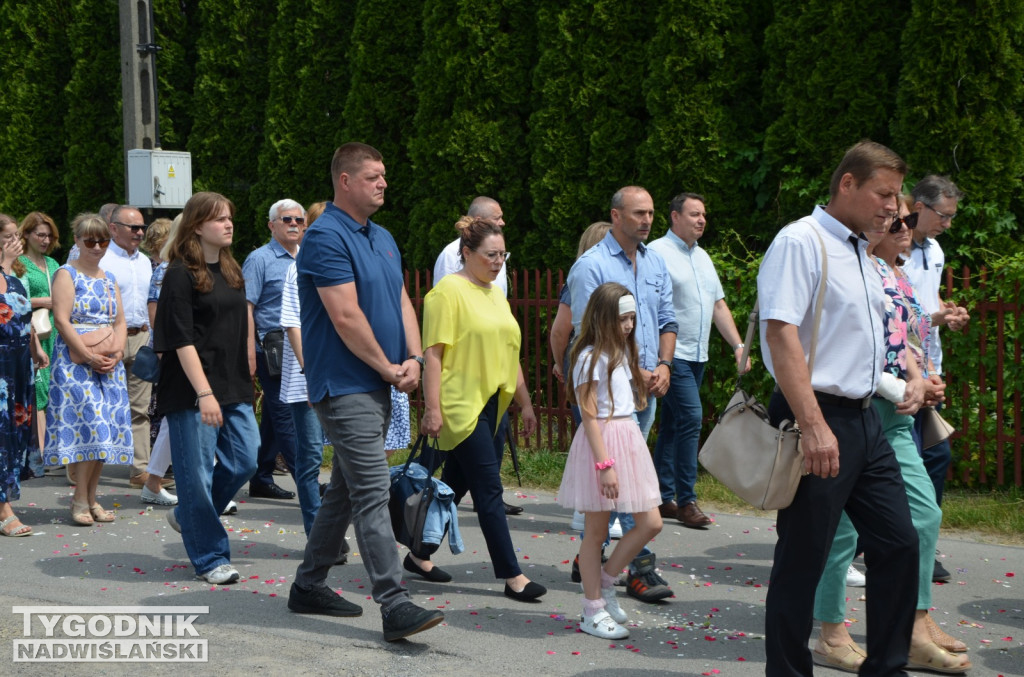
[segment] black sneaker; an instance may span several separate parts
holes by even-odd
[[[581,583],[582,580],[579,568],[579,555],[577,554],[572,564],[571,577],[572,582],[577,583]],[[604,555],[604,550],[602,549],[601,561],[602,565],[608,561],[608,557]]]
[[[939,560],[935,560],[932,579],[933,582],[947,582],[951,580],[952,576],[942,565]]]
[[[383,632],[385,641],[392,642],[412,635],[436,626],[444,620],[444,614],[438,610],[430,610],[419,607],[410,601],[406,601],[398,604],[383,616]]]
[[[654,603],[674,595],[667,583],[655,570],[656,556],[651,553],[646,555],[639,556],[632,561],[627,580],[627,595],[646,603]]]
[[[348,601],[327,587],[322,585],[311,589],[305,589],[293,583],[290,589],[288,607],[292,611],[298,613],[318,614],[342,617],[357,617],[362,615],[362,608]]]

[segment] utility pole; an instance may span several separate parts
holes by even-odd
[[[159,49],[154,43],[152,20],[152,0],[119,0],[121,68],[122,72],[123,129],[125,177],[126,193],[129,186],[127,152],[134,149],[160,149],[155,60],[155,53]]]

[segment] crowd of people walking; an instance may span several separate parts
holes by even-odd
[[[167,521],[180,535],[197,578],[225,585],[240,579],[220,516],[238,510],[233,498],[247,484],[250,497],[298,501],[308,542],[287,602],[293,612],[352,617],[364,609],[326,586],[329,568],[347,560],[346,530],[353,527],[388,642],[438,626],[444,614],[414,605],[402,580],[402,569],[439,584],[456,578],[431,562],[429,551],[410,551],[400,560],[390,526],[388,455],[410,443],[409,393],[422,384],[424,404],[417,431],[437,443],[421,462],[451,488],[456,505],[470,494],[494,572],[508,598],[529,604],[548,592],[521,569],[507,519],[523,510],[506,502],[500,472],[513,402],[528,435],[539,425],[520,360],[521,332],[508,303],[506,224],[498,201],[480,195],[456,224],[457,238],[440,253],[420,324],[405,287],[400,249],[388,231],[371,221],[387,190],[384,159],[373,146],[348,142],[331,159],[332,200],[309,206],[284,198],[268,209],[268,242],[239,262],[232,253],[235,205],[217,192],[196,192],[176,218],[147,224],[139,208],[113,204],[72,219],[73,249],[64,266],[51,256],[59,245],[58,224],[40,211],[0,221],[0,528],[9,538],[33,535],[12,510],[24,480],[63,468],[74,487],[68,518],[80,526],[115,520],[99,501],[98,484],[105,464],[125,464],[142,501],[167,507]],[[863,141],[848,150],[833,174],[828,202],[777,233],[758,272],[762,357],[777,383],[769,408],[772,420],[794,419],[802,430],[806,472],[791,506],[780,511],[766,622],[767,675],[812,675],[814,663],[861,674],[901,674],[904,666],[956,674],[971,668],[966,648],[931,621],[932,581],[948,576],[934,558],[949,444],[923,448],[921,420],[945,400],[938,326],[960,329],[970,320],[966,309],[940,297],[938,279],[945,261],[934,238],[950,227],[962,194],[948,178],[928,175],[904,195],[905,162],[889,148]],[[571,575],[582,586],[581,631],[604,639],[628,637],[628,613],[618,601],[616,583],[642,604],[672,596],[648,546],[668,519],[697,530],[712,526],[696,496],[697,456],[703,413],[699,396],[713,324],[735,355],[738,374],[751,368],[712,260],[698,244],[708,225],[704,196],[684,191],[668,202],[669,232],[648,245],[656,206],[643,186],[624,186],[611,197],[609,219],[585,231],[550,330],[554,374],[564,385],[578,424],[557,498],[583,532]],[[846,575],[859,551],[867,563],[868,646],[858,646],[843,623]],[[318,482],[325,441],[335,449],[329,482]],[[282,468],[294,476],[297,493],[278,486],[273,475]],[[648,444],[660,399],[663,412],[653,455]],[[152,351],[159,355],[159,376],[148,374],[144,362]],[[253,414],[254,381],[262,391],[261,421]],[[807,644],[814,617],[822,624],[813,648]]]

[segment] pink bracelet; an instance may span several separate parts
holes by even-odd
[[[595,467],[598,471],[602,471],[611,467],[615,464],[615,459],[610,458],[605,461],[601,462],[596,462]]]

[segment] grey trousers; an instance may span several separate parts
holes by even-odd
[[[341,551],[346,527],[350,522],[354,525],[361,556],[372,584],[372,597],[386,614],[394,605],[411,599],[401,581],[402,573],[388,509],[390,478],[384,447],[384,440],[390,416],[391,400],[389,387],[377,391],[329,397],[313,405],[322,427],[334,449],[331,479],[309,534],[303,560],[296,573],[295,584],[308,589],[324,585],[329,571]]]

